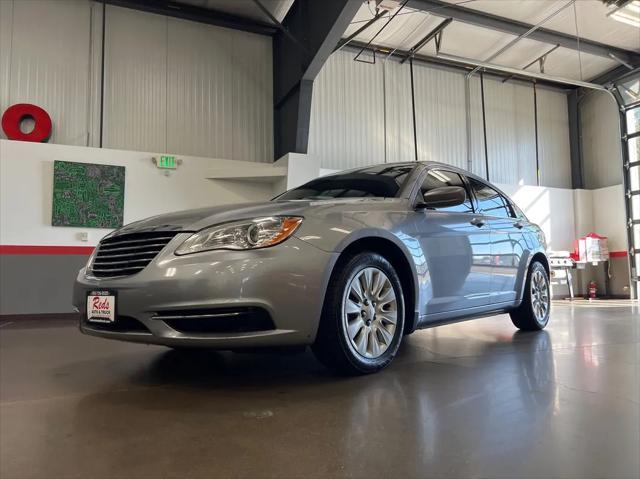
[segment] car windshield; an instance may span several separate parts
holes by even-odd
[[[415,165],[380,165],[374,167],[352,170],[342,173],[330,175],[313,180],[297,188],[290,190],[275,198],[274,201],[295,200],[316,200],[340,198],[360,198],[369,197],[392,198],[397,197]]]

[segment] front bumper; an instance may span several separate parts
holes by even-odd
[[[74,288],[73,302],[83,315],[80,325],[82,333],[106,338],[176,347],[189,346],[228,349],[311,344],[315,339],[328,280],[338,254],[325,252],[295,237],[275,247],[246,251],[219,250],[177,257],[173,252],[190,234],[178,234],[145,269],[135,275],[119,278],[97,278],[86,275],[84,269],[79,272]],[[157,316],[175,311],[212,310],[218,308],[263,308],[274,323],[275,329],[259,331],[213,333],[187,333],[176,330]],[[116,316],[133,318],[144,325],[143,331],[114,331],[86,322],[86,295],[89,290],[112,290],[117,291]]]

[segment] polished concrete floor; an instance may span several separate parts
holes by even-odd
[[[334,378],[308,353],[288,355],[201,352],[184,354],[161,348],[126,344],[81,336],[70,321],[2,321],[0,325],[0,478],[28,478],[237,477],[241,478],[390,477],[615,478],[640,478],[640,312],[627,301],[595,305],[555,303],[550,328],[540,333],[517,333],[506,315],[422,331],[406,338],[394,365],[377,375],[354,378]]]

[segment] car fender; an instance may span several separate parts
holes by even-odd
[[[374,227],[362,227],[350,229],[345,226],[339,227],[328,227],[323,236],[299,234],[298,238],[328,252],[337,253],[337,257],[360,241],[370,239],[382,239],[393,244],[403,256],[409,266],[412,281],[414,306],[412,311],[413,325],[408,329],[412,330],[416,327],[419,314],[419,305],[421,301],[420,286],[421,282],[416,269],[416,258],[424,265],[424,257],[417,258],[413,255],[422,255],[422,251],[414,238],[410,237],[402,238],[393,232],[388,230]],[[335,262],[331,267],[331,272],[335,266]]]
[[[517,300],[518,305],[523,300],[525,292],[525,287],[529,269],[534,256],[540,253],[544,255],[547,263],[545,266],[549,273],[548,263],[549,265],[548,258],[546,252],[543,248],[539,247],[532,250],[527,250],[524,255],[521,261],[526,267],[521,268],[517,280],[516,289],[519,293]]]

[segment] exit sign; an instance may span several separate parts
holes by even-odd
[[[157,162],[157,168],[172,169],[176,169],[177,167],[177,161],[175,156],[167,155],[164,155],[160,156]]]

